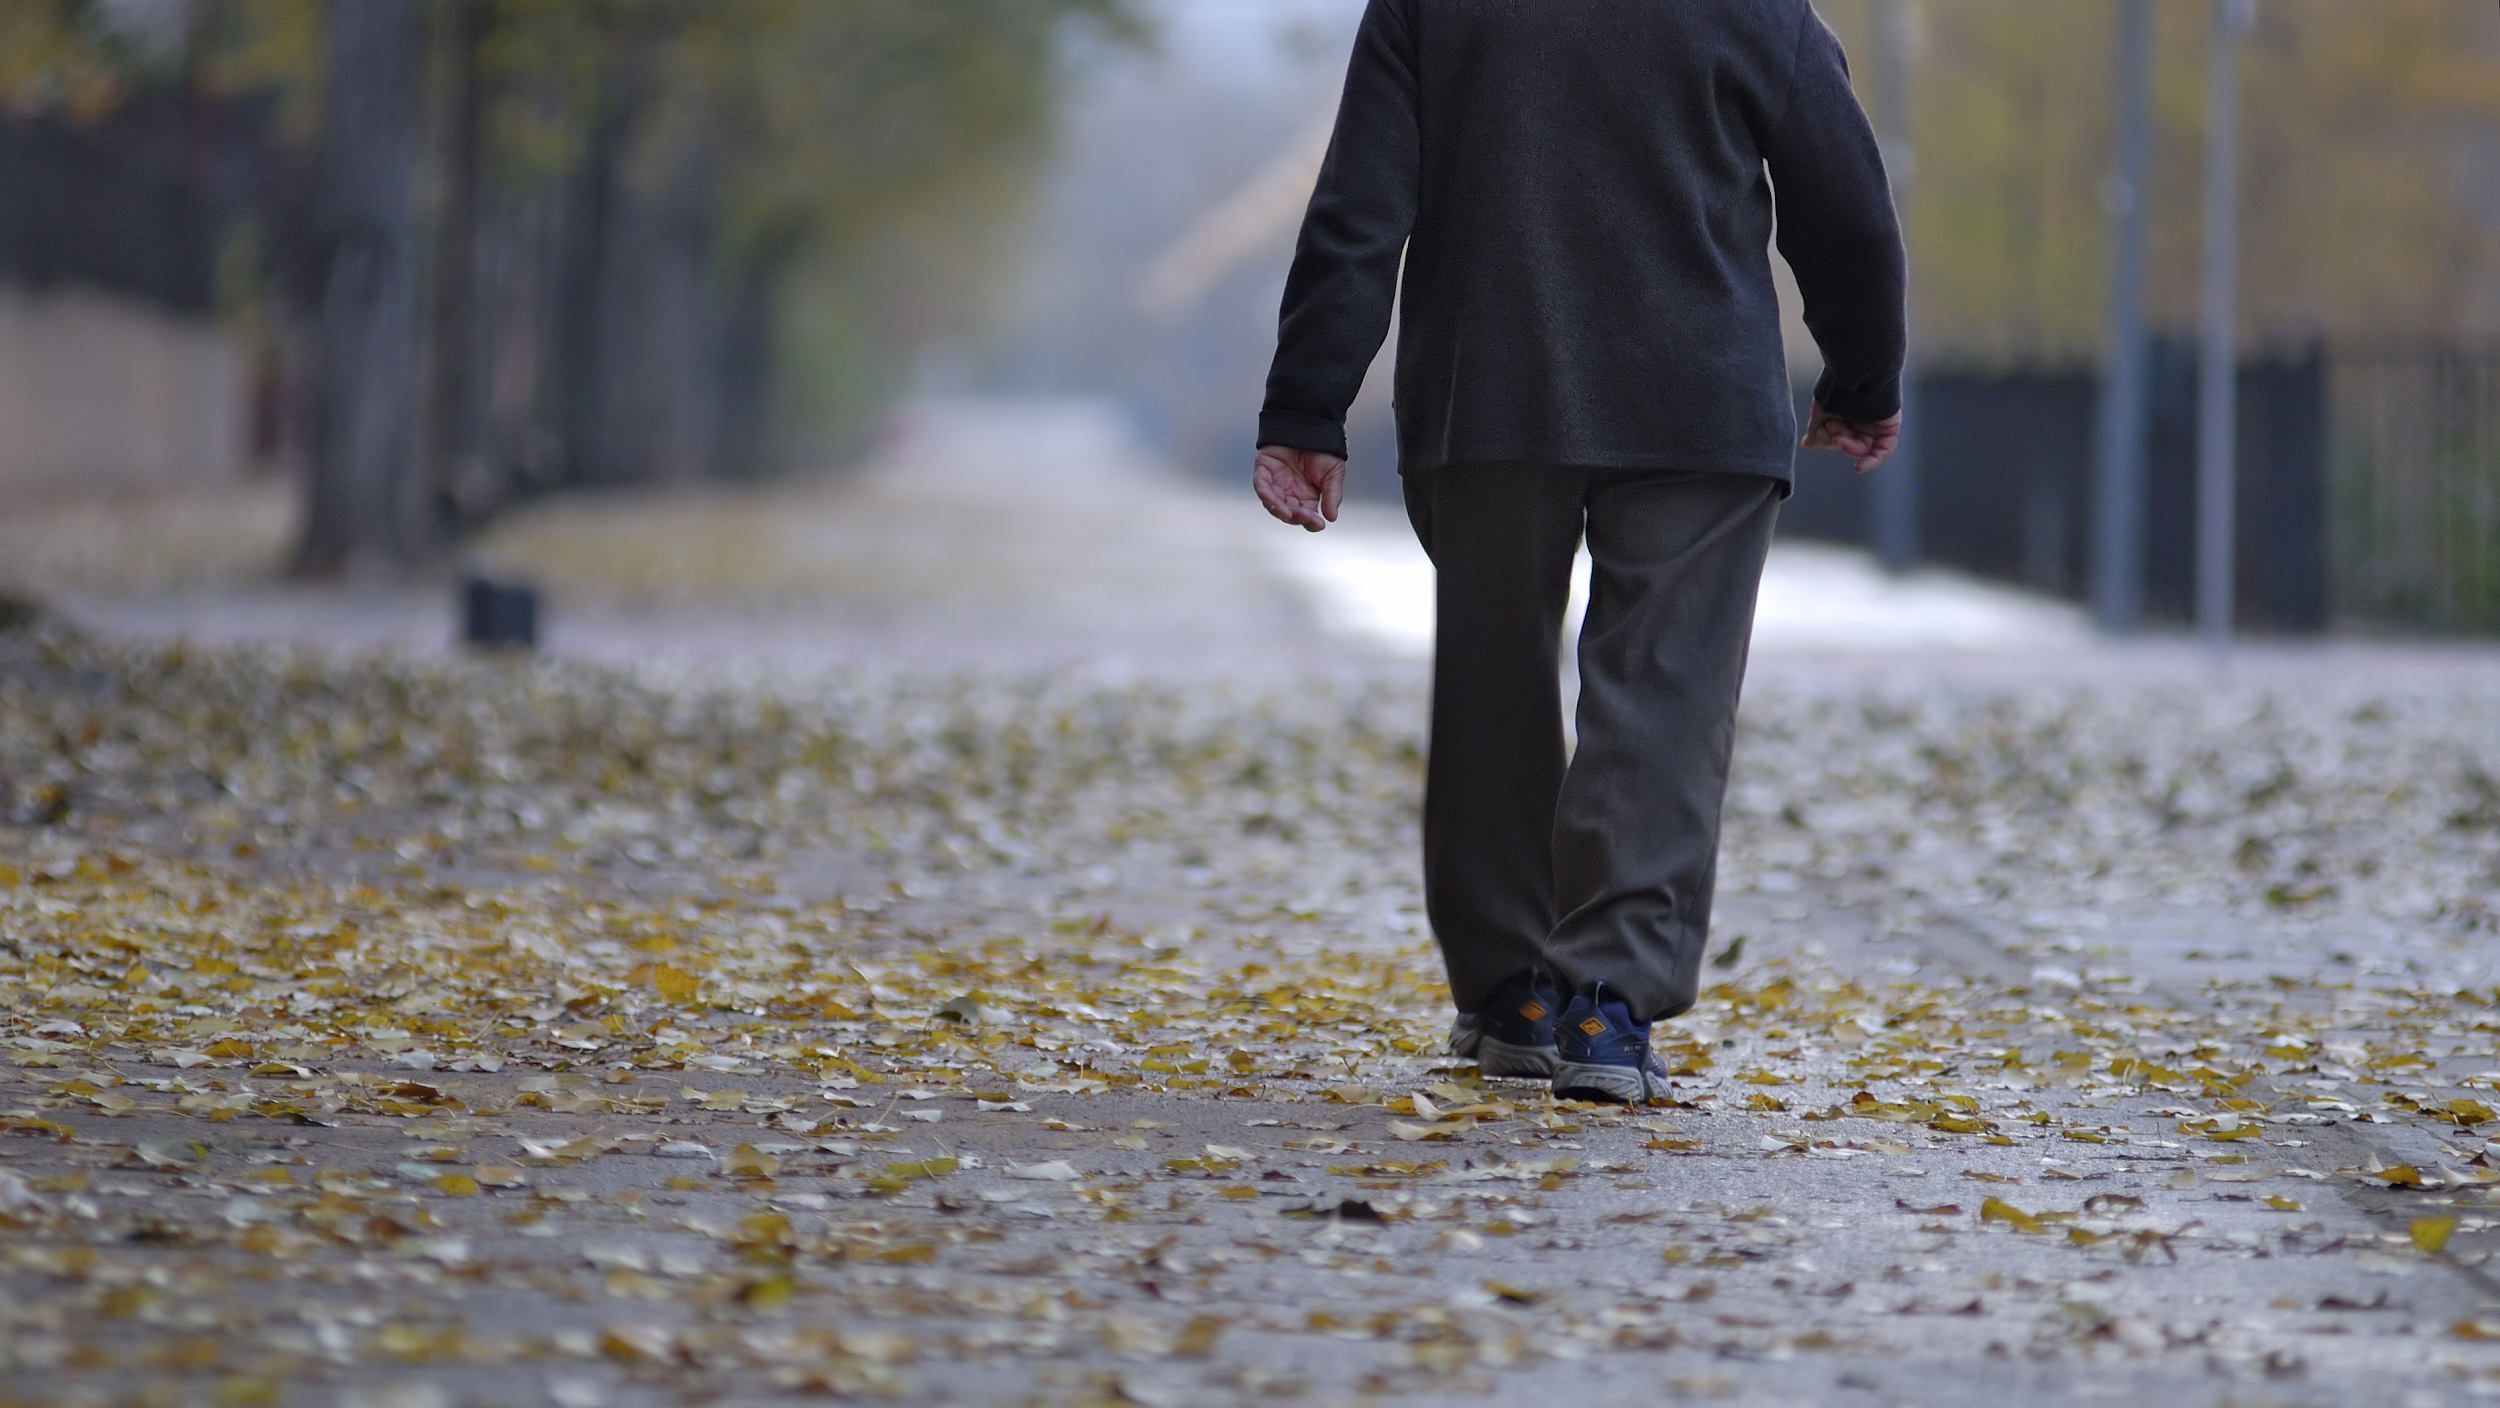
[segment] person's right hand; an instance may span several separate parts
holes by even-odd
[[[1832,447],[1851,457],[1859,474],[1870,472],[1884,462],[1897,446],[1903,419],[1898,413],[1881,421],[1851,421],[1826,412],[1817,401],[1810,408],[1807,430],[1801,443],[1803,448]]]
[[[1342,498],[1345,460],[1320,452],[1280,446],[1264,446],[1258,449],[1253,471],[1253,487],[1261,502],[1276,519],[1317,533],[1336,520]]]

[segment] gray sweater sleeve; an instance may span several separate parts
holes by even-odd
[[[1759,138],[1776,194],[1778,248],[1796,276],[1804,304],[1804,318],[1826,363],[1814,393],[1823,409],[1849,420],[1881,420],[1901,410],[1900,380],[1906,349],[1906,278],[1903,245],[1878,143],[1851,87],[1845,54],[1828,28],[1809,12],[1802,26],[1787,102]]]
[[[1259,422],[1258,444],[1317,450],[1342,457],[1348,452],[1343,421],[1388,330],[1403,250],[1413,229],[1419,203],[1420,161],[1416,58],[1407,0],[1370,0],[1356,39],[1334,132],[1301,232],[1284,295],[1278,345]]]

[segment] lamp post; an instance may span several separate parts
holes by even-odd
[[[2142,321],[2142,285],[2147,223],[2146,184],[2150,142],[2149,80],[2151,0],[2122,0],[2117,49],[2118,106],[2115,160],[2108,193],[2113,224],[2107,367],[2100,395],[2094,466],[2095,515],[2091,582],[2096,619],[2103,632],[2120,635],[2141,627],[2144,597],[2146,348]]]
[[[2198,499],[2196,598],[2198,633],[2217,664],[2228,659],[2233,629],[2235,478],[2235,314],[2239,50],[2254,19],[2254,0],[2216,0],[2209,70],[2201,301],[2197,467]]]

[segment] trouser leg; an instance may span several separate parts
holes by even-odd
[[[1537,964],[1555,915],[1550,841],[1564,764],[1557,671],[1561,626],[1581,524],[1585,472],[1532,465],[1470,465],[1418,472],[1404,483],[1410,518],[1436,569],[1436,640],[1424,824],[1426,907],[1460,1012],[1479,1012],[1501,982]]]
[[[1586,532],[1593,563],[1590,601],[1579,644],[1578,746],[1561,789],[1551,849],[1560,918],[1545,949],[1548,964],[1570,986],[1603,979],[1623,994],[1636,1018],[1672,1017],[1693,1005],[1708,927],[1722,807],[1759,580],[1777,512],[1777,484],[1751,476],[1622,472],[1597,477],[1588,490]]]

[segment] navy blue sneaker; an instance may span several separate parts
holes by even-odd
[[[1544,1078],[1554,1074],[1558,1063],[1554,1013],[1560,1002],[1559,994],[1543,970],[1531,970],[1506,981],[1492,996],[1481,1013],[1459,1014],[1452,1026],[1448,1047],[1453,1055],[1476,1058],[1485,1077]]]
[[[1628,1005],[1601,980],[1577,992],[1556,1021],[1558,1057],[1551,1090],[1556,1098],[1634,1104],[1646,1104],[1655,1088],[1663,1087],[1664,1065],[1650,1049],[1651,1023],[1630,1019]]]

